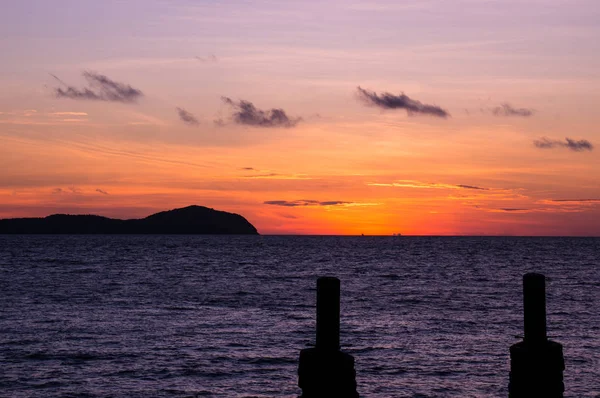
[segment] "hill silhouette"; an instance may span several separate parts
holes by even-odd
[[[183,208],[160,212],[141,219],[131,219],[127,220],[115,219],[94,215],[77,215],[57,214],[42,218],[24,218],[4,219],[0,220],[0,234],[245,234],[258,235],[256,228],[241,215],[220,211],[205,207],[193,205]]]

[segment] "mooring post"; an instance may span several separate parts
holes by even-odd
[[[565,370],[562,344],[548,340],[546,329],[546,311],[545,276],[537,273],[528,273],[523,276],[524,328],[524,340],[510,347],[511,365],[509,387],[509,398],[539,397],[554,398],[562,398],[564,393],[563,372]]]
[[[348,398],[358,398],[359,396],[356,390],[354,359],[351,355],[340,351],[340,280],[333,277],[322,277],[317,280],[317,314],[316,343],[315,347],[301,350],[298,371],[298,384],[302,391],[302,398],[327,398],[331,397]]]
[[[339,340],[340,326],[340,280],[333,277],[322,277],[317,280],[317,309],[316,332],[316,348],[323,350],[339,350],[340,346]]]
[[[534,273],[529,273],[524,275],[523,280],[523,296],[524,318],[524,341],[533,344],[543,343],[547,341],[546,328],[546,310],[545,275]]]

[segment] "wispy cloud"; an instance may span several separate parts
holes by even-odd
[[[98,189],[95,190],[95,191],[104,195],[108,195],[110,194],[106,191],[98,188]]]
[[[489,188],[485,188],[471,185],[458,184],[460,185],[456,185],[456,187],[464,189],[482,190],[489,190]]]
[[[364,89],[359,86],[357,88],[357,97],[368,105],[375,106],[384,109],[402,109],[406,110],[408,115],[411,116],[416,114],[429,115],[437,117],[446,118],[450,116],[450,115],[447,111],[436,105],[423,104],[419,101],[412,99],[403,93],[399,95],[394,95],[385,91],[380,95],[373,91]]]
[[[300,174],[288,174],[270,173],[261,174],[249,175],[243,177],[243,178],[254,179],[264,179],[285,180],[311,180],[312,178],[306,175]]]
[[[279,200],[274,200],[270,201],[265,201],[264,204],[271,205],[287,207],[306,207],[311,206],[315,207],[320,206],[326,207],[333,206],[342,206],[346,207],[361,206],[371,206],[378,205],[378,203],[364,203],[344,201],[328,201],[306,200],[297,200],[293,201]]]
[[[199,121],[193,114],[182,108],[178,107],[176,107],[180,119],[186,124],[191,126],[195,126],[199,125]]]
[[[219,61],[217,57],[213,54],[209,55],[211,56],[204,57],[196,56],[195,59],[203,63],[215,63]]]
[[[413,180],[398,180],[390,183],[368,183],[367,186],[392,187],[408,188],[427,189],[459,189],[478,190],[487,191],[491,189],[472,185],[458,184],[431,183],[427,183]]]
[[[51,112],[53,113],[49,113],[49,115],[54,116],[88,116],[88,113],[84,112]]]
[[[105,76],[92,71],[86,71],[82,74],[88,83],[89,87],[77,88],[73,86],[69,86],[60,79],[52,74],[64,87],[55,88],[55,95],[59,98],[66,98],[78,100],[107,101],[111,102],[134,103],[144,94],[141,91],[127,84],[116,82]]]
[[[492,113],[496,116],[504,116],[511,117],[509,116],[524,117],[529,117],[534,114],[534,110],[526,108],[515,108],[507,103],[500,104],[502,105],[492,109]]]
[[[68,187],[67,189],[59,188],[55,188],[50,192],[54,195],[71,195],[73,194],[78,195],[82,193],[81,189],[80,189],[76,187]]]
[[[269,128],[274,127],[281,127],[288,128],[295,127],[302,118],[290,118],[282,108],[274,108],[266,111],[256,108],[253,103],[243,100],[235,101],[228,97],[222,97],[222,101],[233,108],[232,120],[238,124],[259,127],[265,127]]]
[[[558,140],[554,140],[544,137],[534,141],[534,145],[538,148],[544,149],[561,148],[566,148],[573,151],[577,152],[588,151],[592,151],[594,147],[588,140],[583,139],[579,140],[575,140],[567,137],[564,141]]]
[[[585,198],[581,199],[556,199],[548,200],[548,202],[561,203],[570,203],[574,204],[589,203],[600,203],[600,198]]]

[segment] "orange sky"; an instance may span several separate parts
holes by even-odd
[[[542,11],[510,1],[480,3],[460,12],[438,1],[406,3],[405,8],[389,3],[288,3],[271,8],[268,3],[204,5],[183,1],[169,5],[153,0],[144,3],[144,10],[109,1],[102,12],[71,1],[66,15],[29,0],[0,17],[0,49],[5,57],[0,72],[0,217],[43,216],[54,213],[92,213],[121,218],[143,217],[157,211],[197,204],[242,214],[264,234],[575,235],[600,235],[600,160],[597,155],[600,93],[598,27],[595,2],[581,1],[576,10],[557,0]],[[417,102],[444,110],[448,116],[360,99],[357,85],[381,94],[388,91],[399,102],[403,93]],[[241,99],[255,105],[254,118],[272,109],[284,109],[290,124],[260,125],[238,117]],[[130,86],[142,94],[117,99],[104,95],[105,84],[83,78],[86,70]],[[83,94],[86,87],[95,94],[86,97],[56,94],[70,87]],[[196,120],[185,120],[176,109],[183,108]],[[56,12],[55,18],[43,18],[47,12]]]

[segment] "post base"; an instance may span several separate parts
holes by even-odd
[[[354,365],[354,358],[350,355],[337,350],[320,350],[316,348],[301,349],[298,372],[298,385],[302,390],[302,394],[301,398],[329,398],[333,397],[344,398],[358,398],[359,396],[356,390],[356,375]]]
[[[564,389],[563,376],[563,372],[565,368],[562,345],[556,342],[547,340],[540,343],[526,343],[525,341],[512,345],[510,349],[511,365],[509,387],[509,398],[541,397],[548,398],[563,398]]]

